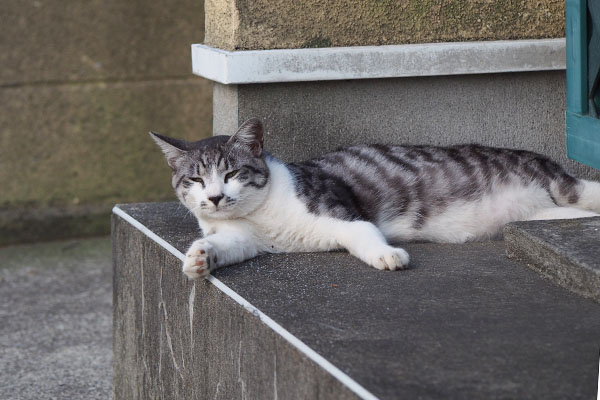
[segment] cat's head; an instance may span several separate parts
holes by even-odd
[[[243,123],[233,136],[216,136],[195,142],[188,142],[170,138],[151,132],[152,137],[165,154],[167,161],[173,172],[172,184],[178,198],[196,217],[214,219],[224,219],[242,217],[254,211],[265,199],[269,185],[269,170],[264,159],[263,148],[263,128],[259,119],[253,118]]]

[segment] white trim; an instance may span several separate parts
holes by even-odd
[[[600,400],[600,359],[599,362],[599,371],[598,378],[597,395],[597,400]]]
[[[206,279],[225,294],[235,301],[260,320],[272,329],[309,358],[336,378],[358,396],[363,399],[370,400],[378,400],[378,398],[372,394],[362,386],[308,346],[245,299],[219,280],[210,274]],[[184,255],[178,250],[157,235],[117,206],[113,207],[112,212],[116,214],[132,225],[183,262]]]
[[[342,47],[326,48],[235,51],[227,51],[200,44],[193,44],[191,48],[193,73],[223,84],[237,84],[379,78],[517,72],[565,69],[565,38],[553,39],[435,43],[402,45]]]

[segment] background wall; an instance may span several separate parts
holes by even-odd
[[[212,46],[230,50],[371,45],[478,40],[501,40],[533,38],[551,38],[564,36],[564,0],[323,0],[206,0],[205,5],[208,17],[206,24],[206,43]]]
[[[203,42],[204,18],[202,0],[152,0],[148,1],[94,0],[89,1],[41,0],[31,1],[11,0],[2,2],[2,22],[0,26],[0,203],[0,244],[22,241],[104,233],[109,231],[109,211],[116,202],[149,201],[173,199],[169,169],[147,132],[152,130],[178,137],[197,139],[210,136],[212,127],[212,83],[191,74],[190,44]]]

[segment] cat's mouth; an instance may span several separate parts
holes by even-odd
[[[203,207],[200,207],[200,212],[210,217],[214,217],[223,218],[230,217],[234,211],[235,205],[235,200],[231,201],[225,201],[225,200],[217,205],[207,205]]]

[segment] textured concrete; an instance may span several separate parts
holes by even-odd
[[[600,306],[547,281],[533,271],[504,257],[504,242],[487,242],[462,245],[406,244],[413,261],[411,270],[381,273],[343,252],[267,255],[215,272],[216,277],[380,399],[410,398],[431,399],[463,398],[586,399],[595,397],[600,336]],[[115,247],[115,399],[150,397],[158,393],[173,398],[238,398],[348,398],[349,394],[309,361],[275,335],[263,323],[205,281],[189,282],[180,271],[180,261],[119,217],[113,215]],[[199,235],[196,223],[177,203],[120,206],[132,216],[182,252]]]
[[[237,105],[228,98],[225,102],[220,95],[213,98],[215,121],[221,113],[226,119],[236,114],[239,123],[252,116],[260,117],[265,124],[265,148],[285,160],[302,160],[339,147],[355,143],[396,143],[444,145],[473,142],[488,145],[532,150],[548,155],[577,175],[600,180],[600,172],[566,159],[564,130],[565,86],[564,72],[533,72],[524,73],[339,81],[269,84],[237,85],[237,98]],[[216,134],[230,133],[216,130]]]
[[[148,135],[150,129],[169,135],[197,140],[210,135],[211,123],[211,82],[196,78],[181,80],[83,84],[77,85],[26,86],[0,89],[0,102],[3,106],[0,119],[0,244],[23,239],[57,238],[52,230],[28,229],[22,231],[36,221],[50,227],[67,218],[74,220],[66,234],[89,234],[87,218],[102,213],[105,222],[100,232],[108,233],[109,207],[117,201],[148,200],[161,200],[173,198],[169,170],[160,151]]]
[[[238,85],[225,85],[217,83],[213,83],[213,135],[230,135],[237,130],[240,124],[239,117],[239,110]]]
[[[111,392],[111,294],[112,290],[111,279],[110,240],[106,238],[86,240],[76,240],[0,248],[0,398],[9,400],[70,399],[109,399]]]
[[[276,8],[270,0],[209,0],[205,2],[206,22],[206,44],[228,50],[372,45],[452,41],[560,37],[564,36],[564,2],[559,0],[525,0],[517,2],[500,1],[432,0],[369,1],[333,0],[325,2],[317,0],[296,1],[290,0],[278,1]]]
[[[600,236],[600,218],[587,218],[583,219],[517,222],[507,225],[504,232],[507,256],[522,261],[530,267],[560,285],[576,293],[600,302]]]
[[[163,200],[171,197],[168,174],[147,132],[152,129],[176,136],[199,139],[210,135],[212,84],[192,75],[189,57],[189,44],[204,41],[203,2],[194,0],[104,1],[40,0],[2,2],[2,20],[0,30],[0,188],[0,244],[110,233],[109,210],[115,202]]]
[[[23,1],[14,0],[3,2],[0,32],[0,86],[7,85],[54,82],[142,79],[189,76],[189,44],[203,41],[204,21],[202,2],[194,0],[179,0],[175,2],[166,0],[134,1],[106,0],[94,0],[82,2],[70,0],[55,0]]]

